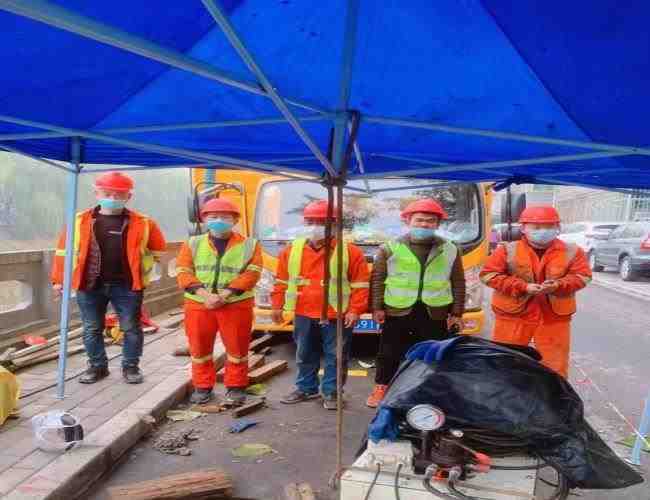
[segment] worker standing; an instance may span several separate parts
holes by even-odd
[[[226,352],[224,383],[227,389],[225,403],[236,406],[244,403],[246,399],[245,389],[248,385],[248,355],[253,319],[254,288],[262,271],[262,254],[260,244],[254,239],[245,237],[233,230],[240,217],[239,209],[229,200],[215,198],[205,203],[201,210],[201,218],[207,229],[207,233],[192,237],[182,245],[177,258],[176,267],[179,286],[185,293],[185,329],[190,348],[193,390],[191,401],[197,404],[207,403],[214,397],[213,388],[216,382],[216,376],[213,353],[217,332],[220,333]]]
[[[110,302],[119,319],[120,328],[124,333],[122,365],[123,377],[127,383],[137,384],[143,382],[143,376],[138,366],[143,348],[143,333],[141,327],[141,311],[143,300],[143,291],[148,284],[155,261],[164,253],[166,246],[164,237],[155,221],[145,215],[125,208],[126,203],[132,198],[134,182],[128,175],[118,172],[111,172],[100,175],[96,180],[93,188],[99,205],[76,214],[75,228],[72,287],[76,291],[83,329],[83,340],[89,363],[88,369],[79,379],[81,383],[92,384],[109,375],[108,364],[103,337],[107,307]],[[50,277],[56,295],[61,295],[63,280],[66,236],[64,231],[59,238]]]
[[[482,282],[494,289],[492,305],[496,318],[492,341],[527,346],[532,340],[542,357],[542,363],[564,377],[568,377],[570,345],[570,321],[576,310],[575,293],[586,286],[591,280],[591,272],[584,251],[575,244],[567,244],[558,239],[560,219],[556,210],[548,205],[525,208],[519,220],[522,225],[523,237],[520,241],[500,244],[487,261],[480,275]]]
[[[379,405],[406,352],[418,342],[429,340],[441,340],[450,337],[450,330],[462,331],[466,288],[461,253],[457,246],[435,233],[441,221],[447,218],[447,214],[440,204],[432,199],[420,199],[409,204],[401,213],[401,218],[408,226],[408,234],[381,246],[375,258],[371,278],[371,307],[374,320],[383,325],[376,365],[375,388],[366,401],[367,406],[374,408]]]
[[[323,289],[325,258],[325,228],[328,210],[328,202],[320,200],[309,203],[304,209],[304,236],[295,240],[280,253],[275,285],[272,294],[272,319],[278,324],[283,322],[283,311],[288,313],[295,312],[293,337],[297,347],[296,358],[297,370],[296,389],[281,401],[286,404],[293,404],[319,397],[319,372],[321,352],[324,356],[324,374],[320,387],[324,409],[337,410],[336,371],[336,347],[337,261],[337,241],[332,239],[329,267],[330,271],[328,322],[322,325],[320,321],[324,297]],[[344,336],[343,345],[343,379],[345,384],[353,328],[360,316],[367,309],[369,269],[364,255],[360,248],[350,243],[343,243],[343,291]]]

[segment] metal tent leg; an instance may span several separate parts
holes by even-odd
[[[57,381],[57,399],[64,399],[65,393],[65,382],[70,305],[74,253],[75,225],[75,219],[77,207],[80,151],[80,141],[75,137],[72,141],[72,165],[75,171],[68,174],[68,180],[66,210],[65,216],[66,224],[65,261],[64,272],[63,293],[61,307],[60,330],[60,342]]]

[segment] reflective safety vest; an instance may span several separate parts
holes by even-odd
[[[192,253],[195,275],[208,291],[215,293],[226,288],[236,278],[245,271],[250,270],[263,271],[259,267],[249,264],[252,259],[257,243],[255,239],[247,238],[227,249],[223,255],[219,255],[211,246],[208,233],[189,238],[189,246]],[[231,295],[225,302],[232,303],[252,298],[254,297],[254,290],[250,290],[237,295]],[[203,298],[192,293],[184,293],[185,298],[200,303],[204,302]]]
[[[150,231],[150,219],[142,214],[138,214],[141,221],[142,233],[139,237],[140,271],[140,275],[143,288],[150,284],[156,257],[160,257],[164,252],[153,252],[148,247]],[[82,220],[87,212],[76,213],[74,232],[75,230],[73,259],[73,271],[78,268],[81,245],[82,240],[81,231]],[[64,249],[57,249],[55,253],[56,257],[65,257],[66,253],[65,247]]]
[[[432,307],[441,307],[452,303],[453,299],[451,282],[450,278],[454,263],[458,255],[458,248],[452,242],[445,242],[432,248],[423,270],[419,259],[411,250],[406,243],[397,240],[388,243],[387,247],[391,254],[387,260],[387,276],[385,283],[384,303],[392,308],[405,309],[414,305],[419,298],[425,304]]]
[[[506,250],[507,256],[507,267],[509,275],[518,277],[527,283],[537,283],[535,276],[532,263],[525,246],[521,241],[502,243]],[[556,280],[565,276],[571,263],[577,254],[577,244],[566,244],[565,252],[555,252],[556,257],[546,263],[544,280]],[[515,297],[501,293],[495,290],[493,294],[492,305],[497,312],[515,315],[523,313],[533,296],[525,295]],[[552,310],[557,316],[570,316],[576,312],[576,304],[575,293],[560,296],[552,294],[546,295]]]
[[[288,312],[294,312],[296,308],[297,300],[300,293],[300,288],[311,284],[311,280],[306,279],[301,276],[301,270],[302,258],[307,239],[300,238],[293,241],[288,260],[288,275],[287,288],[285,294],[284,310]],[[347,311],[349,305],[351,292],[355,288],[368,288],[368,282],[362,283],[350,282],[348,277],[349,263],[349,247],[346,243],[343,249],[342,276],[342,302],[343,312]],[[330,259],[330,279],[328,299],[329,305],[337,312],[337,292],[338,288],[337,279],[338,268],[337,244],[337,248],[335,248]],[[324,284],[321,280],[321,286]]]

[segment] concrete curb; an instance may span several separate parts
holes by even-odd
[[[609,282],[598,280],[597,278],[593,278],[591,283],[593,284],[630,297],[635,298],[642,301],[646,301],[650,302],[650,290],[646,293],[640,292],[626,288],[625,286],[620,285]]]
[[[190,388],[190,381],[188,377],[188,365],[174,369],[174,372],[142,397],[117,414],[86,437],[82,446],[62,455],[26,481],[18,486],[4,498],[8,500],[70,500],[81,497],[101,476],[110,471],[114,464],[150,430],[150,426],[143,417],[152,416],[158,421],[162,419],[167,410],[184,399]]]

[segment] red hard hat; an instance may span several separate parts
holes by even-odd
[[[519,219],[519,223],[553,223],[555,224],[560,223],[560,218],[556,209],[550,206],[534,206],[532,207],[527,207],[522,213]]]
[[[96,188],[104,189],[123,192],[129,192],[133,190],[134,182],[132,178],[126,174],[119,172],[108,172],[97,177],[94,184]]]
[[[406,207],[401,213],[401,218],[404,219],[415,213],[427,213],[437,215],[441,219],[447,219],[448,215],[441,205],[433,199],[427,198],[423,198],[415,201],[406,206]]]
[[[220,198],[213,198],[204,204],[201,209],[201,217],[203,218],[206,214],[211,213],[229,213],[238,216],[241,214],[238,208],[235,204],[228,200]]]
[[[328,211],[328,202],[324,200],[318,200],[310,202],[306,205],[303,211],[303,218],[308,219],[327,219]],[[337,211],[335,206],[332,215],[333,219],[336,220],[337,216]]]

